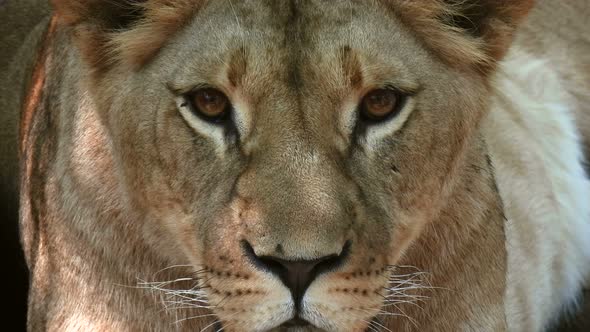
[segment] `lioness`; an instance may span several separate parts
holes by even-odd
[[[590,141],[590,71],[589,2],[585,0],[431,0],[417,1],[251,0],[54,0],[35,28],[21,24],[32,7],[46,8],[41,1],[7,0],[2,6],[2,112],[3,122],[6,180],[16,176],[11,151],[20,151],[20,222],[24,251],[31,274],[28,327],[32,331],[546,331],[565,313],[574,311],[590,272],[590,184],[583,169],[583,140]],[[15,118],[20,116],[18,141],[16,134]]]

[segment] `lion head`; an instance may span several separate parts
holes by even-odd
[[[141,238],[158,250],[158,254],[192,266],[198,283],[185,295],[202,304],[204,316],[213,316],[226,331],[266,331],[281,327],[315,328],[332,331],[362,331],[372,326],[389,327],[398,314],[394,306],[420,298],[405,292],[421,286],[411,265],[421,270],[432,255],[448,256],[453,249],[442,244],[450,232],[466,238],[480,231],[485,217],[500,215],[484,145],[476,128],[488,108],[489,78],[510,43],[513,32],[533,1],[440,0],[414,1],[207,1],[197,0],[97,1],[53,0],[59,20],[69,30],[80,55],[84,80],[105,131],[114,167],[112,172],[126,209],[137,212]],[[501,287],[489,292],[501,297]],[[436,233],[442,223],[446,230]]]

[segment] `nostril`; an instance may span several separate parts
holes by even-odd
[[[320,274],[336,268],[345,260],[348,255],[351,245],[351,241],[347,241],[339,255],[329,255],[311,260],[288,260],[271,256],[257,256],[253,248],[247,241],[243,241],[242,244],[244,251],[254,265],[258,268],[272,273],[279,277],[285,286],[290,290],[296,305],[299,306],[301,300],[306,290],[314,279]]]
[[[268,271],[273,273],[279,275],[285,272],[285,268],[282,264],[275,260],[266,256],[257,256],[253,248],[248,241],[242,241],[242,247],[246,255],[249,259],[258,269]]]

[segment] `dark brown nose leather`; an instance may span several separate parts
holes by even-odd
[[[330,255],[311,260],[287,260],[280,258],[269,256],[257,256],[251,246],[246,242],[244,245],[244,250],[256,266],[264,270],[269,271],[279,277],[282,282],[290,291],[296,306],[299,307],[302,298],[310,284],[315,280],[318,275],[329,270],[337,267],[344,259],[347,255],[351,243],[347,243],[339,255]]]
[[[299,303],[305,291],[318,274],[316,267],[324,262],[336,257],[338,257],[334,255],[308,261],[287,261],[279,259],[273,259],[272,257],[266,258],[274,261],[282,266],[282,271],[279,271],[279,276],[283,282],[290,290],[293,296],[295,303]]]

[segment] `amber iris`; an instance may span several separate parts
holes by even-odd
[[[394,114],[399,109],[400,97],[396,91],[385,89],[377,89],[368,93],[362,100],[361,111],[363,116],[370,120],[376,121],[383,120]]]
[[[226,95],[220,91],[212,88],[204,88],[196,91],[190,95],[190,101],[195,111],[206,118],[211,119],[217,119],[223,117],[227,112],[230,107],[230,103]]]

